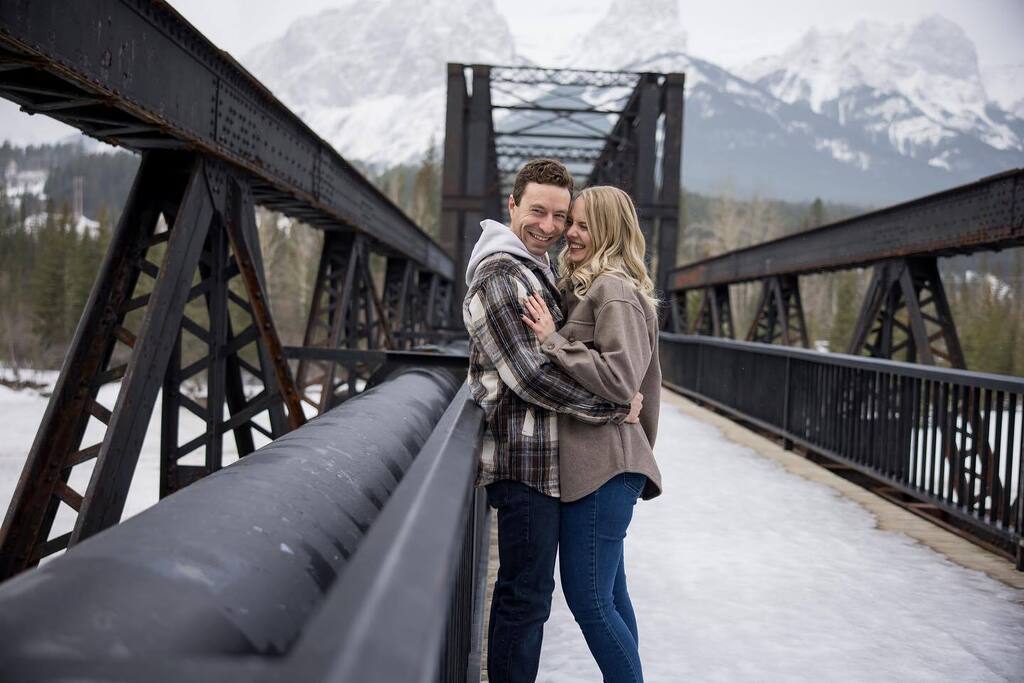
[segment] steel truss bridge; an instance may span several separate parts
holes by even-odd
[[[1014,417],[1024,404],[1024,379],[966,372],[935,261],[944,255],[1019,245],[1024,239],[1024,184],[1020,170],[774,242],[675,269],[682,143],[684,75],[449,64],[440,243],[436,243],[256,80],[164,2],[151,0],[44,3],[16,0],[0,5],[0,96],[141,155],[142,162],[0,531],[0,680],[91,678],[109,680],[479,680],[490,517],[473,484],[483,418],[463,385],[467,359],[461,326],[462,276],[481,218],[501,216],[511,176],[524,159],[544,155],[563,159],[580,179],[626,187],[636,199],[656,281],[668,297],[660,352],[667,386],[784,440],[784,444],[1024,566],[1021,473],[1024,438]],[[315,289],[301,347],[283,347],[271,313],[254,217],[257,205],[280,211],[325,233]],[[848,356],[788,347],[808,345],[797,279],[801,274],[868,266],[876,270]],[[160,420],[160,504],[119,524],[147,429]],[[747,341],[735,341],[728,286],[763,280],[763,300]],[[205,403],[182,389],[197,377],[206,381]],[[224,438],[232,438],[241,460],[224,468]],[[197,359],[183,353],[186,338],[205,349]],[[116,401],[100,403],[100,389],[115,383]],[[686,309],[690,291],[701,293],[697,311]]]

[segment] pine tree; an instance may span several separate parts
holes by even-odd
[[[440,179],[441,171],[437,156],[436,149],[432,140],[428,151],[415,175],[413,190],[413,204],[411,218],[436,240],[439,236],[440,210],[439,200],[440,196]]]
[[[73,242],[76,247],[69,253],[68,274],[68,322],[72,332],[84,310],[94,282],[97,276],[104,252],[99,235],[94,236],[87,231],[80,235],[69,234],[69,240]]]
[[[834,297],[832,307],[834,311],[829,328],[829,347],[832,352],[846,353],[852,340],[859,313],[860,295],[859,279],[857,271],[847,270],[833,274],[834,284]]]
[[[827,222],[827,216],[823,201],[816,197],[811,204],[809,210],[802,220],[801,229],[806,230],[822,226]]]
[[[53,209],[53,204],[49,201],[45,223],[37,235],[36,244],[37,256],[32,275],[31,296],[33,319],[33,330],[38,336],[44,356],[41,361],[52,363],[56,360],[50,352],[63,347],[66,326],[66,269],[67,235]]]

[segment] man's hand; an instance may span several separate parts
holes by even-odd
[[[542,296],[536,292],[523,301],[527,314],[522,315],[522,320],[536,335],[541,343],[551,334],[555,332],[555,325],[551,314]]]
[[[639,422],[639,417],[643,404],[643,394],[639,392],[630,400],[630,411],[624,421],[624,422],[634,424]]]

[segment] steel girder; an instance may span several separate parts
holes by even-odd
[[[260,328],[275,329],[266,318],[265,285],[251,194],[233,182],[228,184],[226,210],[219,220],[225,229],[209,231],[199,262],[200,282],[189,291],[189,301],[197,301],[201,295],[206,303],[194,318],[186,308],[164,379],[162,401],[160,496],[165,496],[223,467],[223,437],[232,432],[239,457],[255,451],[254,431],[271,440],[303,422],[297,394],[283,358],[283,350],[275,334],[268,338],[260,334]],[[183,365],[182,338],[189,333],[206,347],[205,355]],[[182,442],[181,411],[205,422],[205,431]],[[205,372],[206,397],[191,397],[186,388],[189,381]],[[180,461],[201,448],[205,450],[203,462],[187,464]],[[289,412],[283,411],[281,386],[287,387]],[[258,274],[258,283],[246,282],[249,273]],[[234,320],[242,320],[242,328],[236,334]],[[253,419],[266,413],[264,423]],[[224,418],[225,401],[230,417]]]
[[[499,219],[503,214],[499,191],[498,161],[495,151],[495,137],[491,109],[491,66],[475,65],[471,68],[472,90],[467,90],[466,67],[459,64],[449,64],[441,212],[441,244],[455,261],[455,274],[446,319],[451,327],[462,327],[462,303],[467,290],[464,274],[479,230],[478,224],[485,218]]]
[[[436,330],[436,323],[447,318],[451,284],[435,273],[418,269],[412,261],[398,257],[388,257],[381,279],[374,274],[365,238],[329,232],[324,242],[303,343],[305,349],[333,351],[343,349],[351,351],[401,350],[444,339]],[[363,391],[378,366],[365,360],[372,356],[289,353],[291,357],[298,358],[297,383],[302,399],[320,413]]]
[[[779,342],[787,346],[798,345],[808,349],[810,345],[797,276],[768,277],[763,283],[762,290],[754,319],[745,340],[766,343]]]
[[[622,114],[611,131],[588,181],[590,185],[611,184],[626,190],[634,199],[647,246],[647,259],[657,291],[668,292],[668,273],[676,266],[681,182],[684,74],[643,74]],[[662,328],[670,328],[675,322],[667,307],[662,307]]]
[[[381,348],[388,329],[387,319],[380,313],[381,307],[369,262],[369,256],[363,236],[329,233],[325,238],[303,343],[304,347],[367,349]],[[359,380],[365,381],[365,372],[355,365],[339,367],[335,363],[300,360],[296,374],[298,388],[304,400],[321,414],[337,403],[357,393]]]
[[[915,200],[690,264],[674,270],[670,275],[669,289],[674,291],[758,280],[777,275],[798,275],[863,267],[896,258],[937,257],[1003,249],[1024,244],[1024,169],[1017,169]]]
[[[467,93],[464,65],[449,64],[448,110],[446,128],[444,196],[442,206],[442,244],[455,256],[457,273],[464,269],[476,232],[475,224],[483,218],[504,215],[504,201],[511,189],[512,180],[522,163],[532,158],[549,157],[563,161],[577,177],[585,176],[587,185],[612,184],[633,195],[647,243],[647,259],[658,291],[665,291],[668,271],[675,265],[679,211],[683,113],[683,75],[511,67],[472,66],[472,95]],[[454,300],[460,304],[466,287],[456,281]],[[671,319],[665,306],[665,325]],[[453,310],[453,320],[459,320],[458,310]]]
[[[244,432],[258,414],[283,402],[289,407],[288,424],[295,427],[304,420],[266,303],[255,238],[253,208],[244,182],[217,160],[175,153],[149,152],[144,155],[137,178],[76,332],[0,533],[0,576],[9,576],[118,522],[121,515],[158,392],[164,386],[171,394],[165,409],[161,490],[165,494],[196,474],[177,469],[177,461],[186,451],[206,447],[206,472],[219,466],[222,433],[234,429],[242,455],[250,447]],[[200,411],[207,429],[196,442],[180,446],[171,405],[183,405],[179,382],[204,366],[210,378],[209,406]],[[248,401],[239,382],[243,366],[242,346],[259,343],[260,369],[249,364],[250,374],[263,383],[266,398]],[[184,369],[180,367],[180,341],[183,328],[205,341],[213,354]],[[237,298],[253,324],[234,338],[223,305],[228,296]],[[205,296],[209,323],[205,329],[184,313],[189,300]],[[101,386],[121,380],[114,405],[102,405],[98,397]],[[69,484],[74,468],[92,469],[84,493]],[[68,532],[51,535],[61,505],[74,521]],[[244,276],[244,296],[226,290],[228,280],[236,274]],[[274,436],[286,427],[281,419],[271,417],[271,430]],[[90,420],[103,435],[86,437]],[[222,419],[225,399],[232,419]],[[233,261],[223,260],[229,243]],[[199,283],[191,284],[198,269]]]
[[[419,267],[451,279],[454,275],[452,259],[399,209],[231,57],[211,43],[168,4],[155,0],[97,0],[87,3],[54,3],[13,0],[0,3],[0,95],[17,103],[28,113],[44,113],[103,141],[137,151],[160,149],[192,149],[247,174],[256,201],[322,229],[353,231],[368,235],[384,249],[414,261]]]
[[[734,338],[735,334],[729,294],[728,286],[717,287],[704,289],[701,295],[701,301],[696,316],[692,322],[689,333],[711,336]]]
[[[564,69],[529,66],[493,66],[493,82],[517,85],[553,85],[557,86],[601,88],[623,87],[631,89],[635,87],[637,74],[633,72],[606,70]]]
[[[384,307],[388,315],[390,341],[388,348],[399,350],[408,350],[420,345],[438,341],[432,329],[433,318],[437,315],[438,303],[436,299],[449,287],[434,274],[417,270],[412,263],[405,259],[394,258],[388,259],[385,272],[385,290]]]
[[[893,360],[902,352],[906,361],[934,365],[939,357],[953,368],[966,369],[965,359],[935,258],[892,259],[876,265],[848,352],[853,355],[862,355]],[[987,433],[982,419],[981,394],[976,392],[955,393],[942,399],[951,403],[950,413],[958,416],[949,425],[953,438],[943,446],[943,456],[951,466],[950,476],[956,478],[957,498],[973,507],[983,507],[987,496],[1002,501],[1002,486],[995,457]],[[905,433],[899,436],[909,445],[912,435]]]
[[[875,266],[873,276],[848,351],[851,355],[859,355],[865,352],[872,357],[894,359],[902,350],[906,361],[934,365],[939,357],[952,367],[966,368],[965,359],[935,258],[913,258],[885,261]]]
[[[462,440],[441,439],[452,427],[434,433],[462,382],[438,367],[405,371],[366,396],[290,433],[204,481],[165,500],[136,517],[30,573],[0,584],[0,660],[4,660],[3,680],[95,679],[100,680],[318,680],[309,673],[313,661],[328,667],[346,640],[318,639],[290,664],[297,669],[264,678],[253,671],[256,658],[266,668],[280,665],[316,617],[322,617],[348,569],[359,565],[363,544],[379,533],[375,524],[400,497],[407,472],[414,475],[419,452],[440,440],[464,474],[447,488],[444,501],[425,495],[426,512],[460,505],[472,495],[473,437],[479,442],[482,426],[480,409],[471,402],[459,423]],[[162,659],[191,660],[221,659],[217,674],[180,673],[164,678],[152,671]],[[58,650],[69,667],[61,674],[39,675],[30,662],[51,661]],[[103,675],[92,668],[114,659],[135,664],[133,674]],[[454,562],[455,549],[434,558],[438,567]],[[430,526],[439,520],[430,514],[412,517]],[[450,589],[439,578],[434,593],[446,596]],[[427,473],[445,481],[449,467]],[[466,357],[447,358],[464,368]]]

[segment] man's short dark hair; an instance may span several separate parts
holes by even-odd
[[[567,168],[560,161],[544,158],[529,160],[518,172],[515,178],[512,194],[514,202],[518,207],[527,184],[531,182],[544,185],[552,185],[567,189],[571,196],[574,189],[573,177]]]

